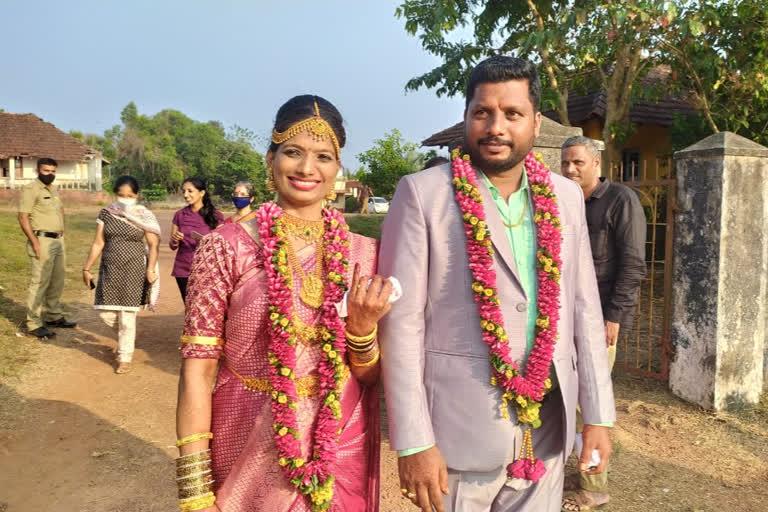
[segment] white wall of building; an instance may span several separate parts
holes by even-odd
[[[75,161],[58,161],[56,182],[64,188],[88,188],[92,190],[101,190],[101,159],[95,158],[90,161],[79,162]],[[10,187],[17,188],[37,178],[37,158],[27,157],[22,157],[21,162],[22,171],[20,175],[15,174],[13,178],[0,176],[0,188],[6,188]],[[16,165],[19,160],[11,159],[14,163],[14,173],[19,169]]]
[[[34,179],[37,175],[36,170],[37,158],[26,158],[22,157],[22,169],[23,167],[22,179]]]

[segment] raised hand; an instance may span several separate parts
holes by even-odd
[[[354,269],[347,299],[347,309],[348,315],[346,325],[347,331],[356,336],[366,336],[372,332],[381,318],[391,309],[388,299],[392,290],[392,283],[387,279],[378,275],[371,276],[371,284],[367,285],[369,277],[360,275],[360,267],[357,263]]]

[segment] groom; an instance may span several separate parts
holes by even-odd
[[[491,367],[475,301],[463,218],[452,187],[452,164],[441,165],[401,179],[383,226],[379,272],[399,278],[404,294],[381,323],[383,375],[392,448],[398,451],[401,493],[424,511],[492,512],[556,512],[561,506],[564,462],[572,447],[577,402],[585,420],[580,470],[600,474],[612,451],[609,432],[615,417],[612,389],[605,348],[605,333],[586,224],[584,200],[579,187],[561,176],[550,174],[562,228],[558,337],[551,363],[551,389],[540,402],[541,427],[532,431],[532,449],[548,470],[538,483],[507,481],[507,467],[526,446],[513,406],[508,420],[500,415],[501,389],[491,383]],[[536,338],[538,288],[536,223],[532,195],[538,187],[530,187],[523,162],[539,132],[541,85],[533,64],[520,59],[496,56],[482,62],[472,71],[467,88],[464,118],[464,148],[475,171],[494,253],[492,265],[512,361],[523,367]],[[601,463],[595,469],[589,462],[593,449],[600,451]]]

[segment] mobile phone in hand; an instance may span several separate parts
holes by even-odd
[[[92,289],[92,290],[96,288],[96,285],[93,279],[91,279],[90,282],[90,289]]]

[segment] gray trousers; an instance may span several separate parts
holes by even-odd
[[[538,482],[523,490],[516,490],[506,485],[506,467],[486,473],[456,471],[449,468],[448,475],[448,487],[451,493],[443,498],[446,512],[560,512],[562,504],[564,469],[563,445],[564,441],[564,412],[560,392],[556,390],[544,403],[540,411],[542,426],[532,432],[532,439],[535,456],[543,460],[547,468],[547,472]],[[522,434],[518,437],[515,453],[519,453]]]

